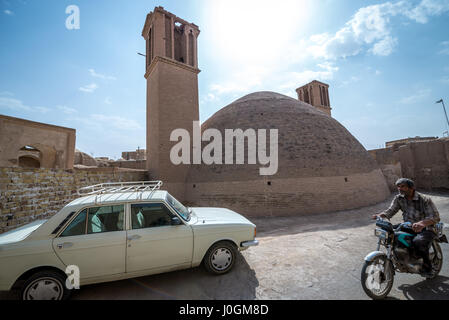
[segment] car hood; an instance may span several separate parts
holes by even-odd
[[[198,218],[197,223],[200,224],[206,223],[211,224],[217,223],[218,224],[228,223],[247,224],[252,224],[250,221],[241,215],[231,210],[225,208],[205,207],[195,207],[191,208],[194,214]]]
[[[0,234],[0,245],[16,242],[24,240],[27,237],[34,231],[44,223],[48,220],[38,220],[13,230]]]

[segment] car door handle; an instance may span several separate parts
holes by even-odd
[[[126,238],[129,240],[137,240],[141,238],[141,236],[139,235],[131,235]]]
[[[69,242],[65,242],[61,244],[57,244],[57,246],[59,249],[72,247],[73,245],[73,243]]]

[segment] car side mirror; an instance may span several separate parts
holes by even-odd
[[[181,225],[182,223],[182,222],[179,217],[172,217],[171,220],[171,225]]]

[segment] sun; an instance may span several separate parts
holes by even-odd
[[[292,41],[297,41],[296,36],[301,32],[301,28],[308,19],[307,13],[309,4],[307,0],[284,0],[280,1],[266,0],[215,0],[207,2],[204,12],[208,19],[207,27],[208,37],[215,49],[216,54],[226,59],[237,60],[242,62],[263,63],[273,59],[280,59],[282,54],[282,48]]]

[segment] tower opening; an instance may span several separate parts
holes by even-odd
[[[183,63],[185,62],[185,58],[186,50],[185,52],[186,47],[185,42],[185,36],[184,32],[185,26],[177,22],[175,22],[174,33],[174,43],[175,49],[174,47],[175,55],[175,60],[176,60]]]

